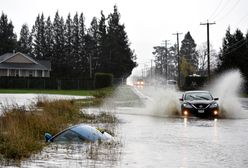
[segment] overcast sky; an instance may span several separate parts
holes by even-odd
[[[5,13],[15,26],[15,32],[19,35],[22,24],[27,23],[30,29],[32,25],[33,25],[38,14],[43,12],[46,17],[51,16],[53,21],[55,12],[58,10],[60,14],[66,18],[68,13],[70,12],[72,16],[77,12],[79,13],[83,12],[86,19],[86,25],[88,28],[90,22],[94,16],[100,19],[100,11],[103,10],[104,14],[107,15],[111,12],[113,12],[113,6],[116,4],[121,15],[121,23],[125,24],[127,33],[131,44],[131,48],[135,50],[140,67],[144,67],[144,63],[150,65],[150,60],[153,59],[152,50],[153,52],[153,46],[161,45],[164,40],[169,40],[170,46],[176,42],[176,36],[172,35],[174,33],[179,32],[184,34],[180,36],[180,42],[183,38],[185,33],[189,31],[198,46],[205,42],[206,42],[206,26],[201,26],[200,23],[204,23],[208,20],[211,22],[216,22],[216,24],[210,26],[210,41],[214,49],[218,50],[221,46],[223,37],[228,26],[230,25],[232,32],[238,27],[244,33],[246,33],[248,28],[248,1],[246,0],[69,0],[0,0],[0,10]]]

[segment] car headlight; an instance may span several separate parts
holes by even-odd
[[[211,108],[217,108],[218,106],[218,104],[217,103],[213,103],[208,107]]]
[[[188,108],[192,108],[192,107],[189,103],[185,103],[184,102],[183,107]]]

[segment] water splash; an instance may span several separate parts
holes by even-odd
[[[152,101],[147,102],[147,104],[146,111],[147,111],[152,114],[158,116],[169,116],[169,117],[173,116],[178,115],[180,111],[180,107],[179,100],[180,94],[177,90],[173,89],[160,87],[156,87],[156,89],[153,88],[152,94],[150,95]]]
[[[210,90],[214,97],[218,97],[219,99],[220,106],[221,112],[221,117],[226,118],[247,118],[248,116],[242,108],[241,103],[239,99],[239,95],[243,82],[243,78],[239,70],[232,70],[224,73],[219,76],[206,87],[205,89]]]

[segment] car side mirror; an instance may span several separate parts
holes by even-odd
[[[53,136],[49,133],[45,133],[44,137],[46,142],[50,142],[50,140],[52,137]]]
[[[179,98],[179,101],[183,101],[183,98]]]
[[[215,101],[219,100],[219,98],[214,98]]]

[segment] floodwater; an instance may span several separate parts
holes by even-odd
[[[140,115],[144,109],[140,108],[121,107],[116,110],[120,123],[117,128],[118,132],[116,142],[111,144],[107,143],[73,144],[52,144],[47,147],[40,153],[21,163],[21,167],[136,167],[179,167],[183,168],[202,167],[220,168],[233,167],[248,167],[248,140],[247,136],[248,130],[248,119],[224,119],[206,120],[195,118],[165,117],[150,115]]]
[[[116,125],[115,132],[116,141],[110,143],[100,142],[96,143],[74,144],[49,144],[43,151],[20,163],[21,167],[92,167],[114,167],[126,167],[135,168],[139,167],[146,168],[154,167],[187,168],[222,168],[233,167],[244,168],[248,167],[248,140],[247,136],[248,132],[248,99],[236,97],[234,93],[229,90],[228,94],[222,85],[222,93],[225,93],[223,98],[221,92],[219,95],[215,92],[220,98],[220,103],[223,103],[223,109],[227,110],[226,114],[222,118],[209,120],[196,118],[185,118],[181,117],[174,112],[178,110],[178,98],[181,93],[174,91],[163,89],[157,89],[157,88],[134,90],[143,99],[144,105],[142,106],[118,102],[119,106],[106,109],[111,112],[115,113],[120,122]],[[101,109],[88,109],[87,112],[94,113],[104,111],[104,107]],[[110,100],[110,104],[114,105],[114,100]],[[228,83],[228,88],[231,88],[230,83]]]
[[[123,114],[119,116],[125,121],[122,126],[122,132],[123,140],[125,143],[120,163],[121,167],[180,167],[184,168],[201,167],[219,167],[248,167],[248,140],[247,136],[248,128],[248,119],[231,119],[209,120],[203,120],[195,118],[190,119],[182,118],[166,118]]]
[[[235,167],[248,167],[248,140],[247,136],[248,130],[248,118],[227,118],[223,119],[207,120],[195,118],[183,118],[179,116],[172,116],[148,113],[146,107],[117,107],[113,110],[121,122],[117,125],[116,132],[116,141],[112,143],[61,144],[51,144],[45,148],[42,152],[35,155],[31,158],[26,160],[21,163],[21,167],[96,167],[148,167],[161,167],[190,168],[195,167],[199,168],[204,167],[218,168]],[[242,106],[245,112],[248,112],[246,108],[248,104],[247,99],[242,99]],[[90,113],[100,111],[103,109],[89,109]]]

